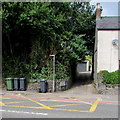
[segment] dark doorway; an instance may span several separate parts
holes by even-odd
[[[81,67],[80,66],[77,64],[75,69],[73,70],[75,70],[74,75],[73,82],[73,86],[72,84],[73,88],[75,86],[85,85],[94,83],[93,82],[93,76],[91,75],[93,75],[92,72],[93,71],[86,71],[82,68],[80,68],[83,67],[84,65],[85,64],[81,65]]]

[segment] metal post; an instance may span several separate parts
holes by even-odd
[[[55,55],[49,55],[53,57],[53,92],[55,92]]]
[[[55,54],[53,57],[53,93],[55,90]]]

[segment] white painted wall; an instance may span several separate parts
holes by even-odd
[[[85,61],[81,63],[77,63],[76,70],[77,73],[84,72],[90,71],[89,70],[89,61],[85,60],[87,61]]]
[[[112,40],[117,39],[118,39],[118,31],[116,30],[99,30],[98,33],[98,40],[97,49],[98,47],[97,52],[97,72],[101,71],[102,70],[109,70],[107,71],[112,72],[118,70],[119,66],[118,65],[118,46],[114,46],[112,43]]]

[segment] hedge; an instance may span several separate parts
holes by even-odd
[[[100,71],[100,73],[103,73],[103,83],[110,84],[120,84],[120,70],[118,70],[114,72],[109,72],[105,70],[104,71]]]

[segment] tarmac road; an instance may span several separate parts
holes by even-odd
[[[43,94],[35,93],[37,94],[30,93],[32,94],[14,94],[10,93],[8,94],[1,94],[0,97],[3,100],[0,102],[0,106],[2,106],[2,110],[1,108],[0,111],[2,114],[2,118],[118,118],[118,107],[120,103],[119,104],[117,100],[117,96],[113,96],[93,95],[89,96],[85,95],[79,96],[75,95],[61,94],[52,94],[47,93]]]

